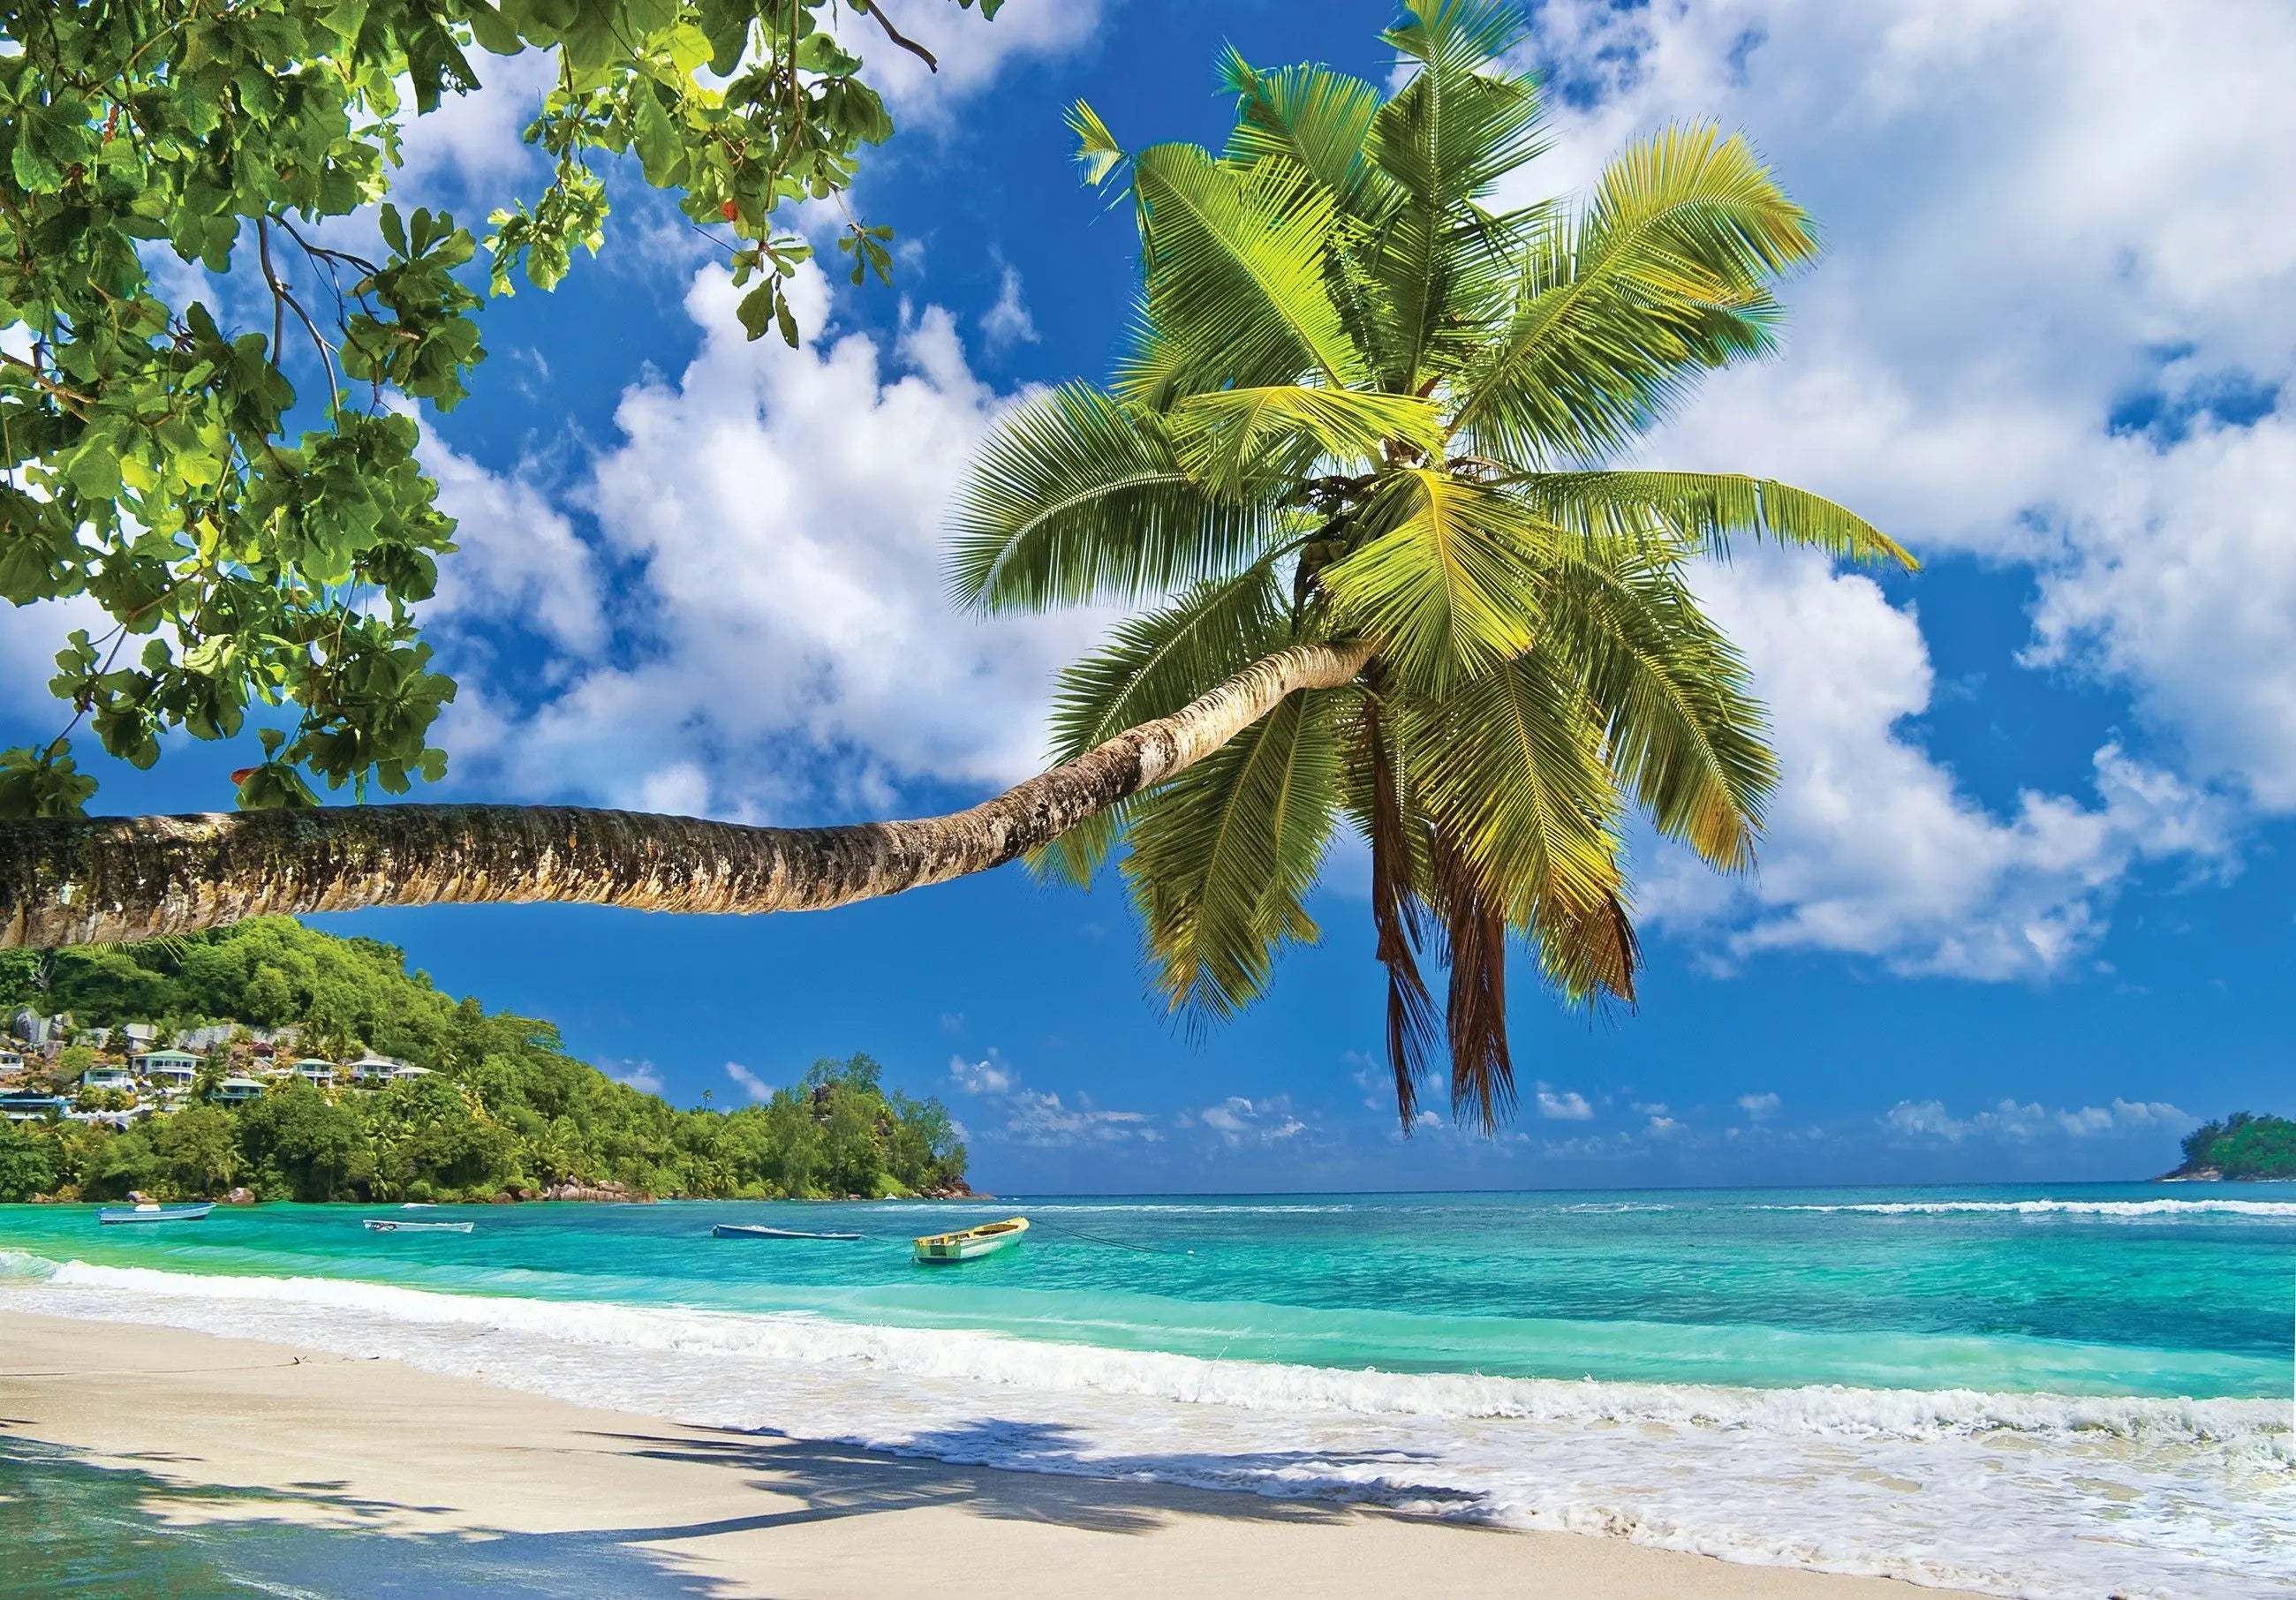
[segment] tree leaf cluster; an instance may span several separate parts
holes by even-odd
[[[455,531],[416,454],[420,408],[452,409],[485,357],[478,314],[520,277],[547,290],[604,240],[607,164],[623,157],[727,245],[750,333],[800,337],[783,286],[811,249],[775,220],[799,201],[843,201],[862,151],[892,131],[860,55],[832,36],[828,0],[0,0],[0,597],[15,605],[85,595],[107,621],[73,636],[50,686],[69,709],[55,737],[0,755],[0,818],[81,815],[94,788],[70,748],[83,724],[112,756],[149,767],[169,733],[230,740],[252,718],[279,735],[234,782],[233,802],[245,809],[316,805],[321,788],[400,794],[446,768],[430,732],[455,688],[422,642],[414,608],[430,596]],[[472,233],[445,212],[402,211],[390,200],[405,123],[474,89],[500,57],[548,52],[557,79],[525,137],[551,159],[542,192],[492,215],[484,267]],[[860,274],[890,275],[889,231],[855,220],[842,242]],[[849,38],[882,19],[865,5],[846,14]],[[251,306],[255,325],[228,326],[224,308]]]
[[[1616,469],[1611,464],[1712,370],[1773,351],[1781,279],[1816,256],[1816,233],[1742,135],[1681,124],[1629,144],[1582,199],[1519,200],[1545,139],[1539,84],[1505,64],[1527,29],[1515,8],[1488,0],[1412,0],[1383,38],[1405,69],[1389,87],[1313,65],[1257,69],[1231,50],[1219,69],[1236,115],[1222,150],[1170,142],[1129,150],[1088,105],[1070,114],[1084,180],[1130,198],[1143,272],[1135,340],[1107,383],[1053,389],[1017,408],[980,453],[955,511],[952,590],[986,612],[1113,602],[1144,607],[1062,678],[1053,756],[1065,760],[1144,720],[1174,712],[1257,658],[1300,642],[1376,645],[1356,683],[1300,694],[1216,755],[1063,838],[1039,864],[1084,882],[1120,844],[1158,993],[1192,1022],[1225,1017],[1263,994],[1283,948],[1319,937],[1307,898],[1341,829],[1369,842],[1375,956],[1388,977],[1391,1065],[1406,1129],[1434,1059],[1447,1054],[1454,1114],[1489,1128],[1511,1103],[1506,951],[1527,948],[1546,983],[1572,1003],[1633,1002],[1638,963],[1625,839],[1636,813],[1721,871],[1747,868],[1777,768],[1743,658],[1697,601],[1695,565],[1750,537],[1813,547],[1851,560],[1913,563],[1903,549],[1852,512],[1785,484],[1728,474]],[[1449,969],[1439,1005],[1421,965]]]
[[[325,1092],[296,1079],[242,1105],[212,1102],[225,1053],[203,1069],[189,1105],[124,1129],[65,1121],[0,1127],[0,1202],[65,1193],[85,1199],[118,1199],[132,1190],[170,1198],[212,1197],[243,1184],[263,1199],[397,1201],[487,1200],[555,1185],[618,1183],[635,1193],[666,1197],[872,1198],[945,1191],[963,1181],[966,1152],[944,1106],[883,1087],[880,1065],[865,1055],[816,1063],[800,1082],[738,1111],[678,1110],[567,1054],[554,1026],[446,997],[388,944],[320,934],[287,919],[256,919],[217,932],[150,946],[0,953],[0,1018],[19,1005],[70,1014],[81,1029],[145,1020],[172,1030],[218,1021],[296,1030],[299,1046],[346,1061],[365,1047],[433,1070],[432,1076],[392,1082],[374,1092]],[[92,1049],[70,1046],[50,1072],[72,1079],[95,1061]]]

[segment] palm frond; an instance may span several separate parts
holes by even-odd
[[[1536,618],[1533,587],[1550,532],[1513,499],[1484,486],[1431,468],[1403,468],[1389,473],[1366,511],[1366,520],[1385,530],[1322,573],[1322,582],[1342,619],[1381,642],[1381,652],[1408,686],[1439,693],[1461,677],[1482,673],[1530,646]]]
[[[952,512],[951,589],[958,603],[983,611],[1033,610],[1107,598],[1133,599],[1226,570],[1255,557],[1278,529],[1273,501],[1290,483],[1253,486],[1238,480],[1220,496],[1205,492],[1180,461],[1166,427],[1152,413],[1122,404],[1084,385],[1072,384],[1037,396],[1004,418],[977,455]]]
[[[1317,64],[1300,64],[1273,70],[1254,70],[1231,45],[1219,65],[1223,88],[1237,97],[1237,121],[1224,152],[1228,161],[1244,166],[1272,155],[1295,161],[1349,209],[1374,174],[1365,151],[1365,139],[1382,102],[1374,85]]]
[[[1366,137],[1366,153],[1393,194],[1393,201],[1367,217],[1376,242],[1366,258],[1391,315],[1380,343],[1386,358],[1378,377],[1388,387],[1415,393],[1431,350],[1445,329],[1478,325],[1496,308],[1515,253],[1515,224],[1486,213],[1475,202],[1503,176],[1532,159],[1540,150],[1541,103],[1535,78],[1491,70],[1522,32],[1521,19],[1512,7],[1453,1],[1415,6],[1412,21],[1385,36],[1400,54],[1420,67],[1380,110]]]
[[[1419,1086],[1427,1077],[1429,1062],[1439,1037],[1432,1000],[1417,961],[1422,940],[1413,845],[1393,737],[1386,724],[1377,693],[1363,694],[1355,729],[1356,767],[1349,783],[1371,849],[1371,894],[1376,938],[1375,955],[1386,974],[1386,1041],[1400,1125],[1407,1136],[1416,1119]]]
[[[1198,1020],[1225,1018],[1261,995],[1281,946],[1320,937],[1302,902],[1321,866],[1341,797],[1340,745],[1333,735],[1331,692],[1304,692],[1292,695],[1253,727],[1163,787],[1142,798],[1130,825],[1124,870],[1143,918],[1155,987],[1172,1007]]]
[[[1207,374],[1201,387],[1296,382],[1311,375],[1336,388],[1359,385],[1365,376],[1360,356],[1346,335],[1325,282],[1325,252],[1336,215],[1332,199],[1296,162],[1271,158],[1241,169],[1220,163],[1193,144],[1161,144],[1142,151],[1134,160],[1134,183],[1144,247],[1148,313],[1159,334],[1189,352]]]
[[[1587,906],[1573,906],[1554,896],[1538,901],[1533,935],[1545,976],[1567,1002],[1592,1005],[1606,994],[1631,1005],[1636,1002],[1636,974],[1641,964],[1639,945],[1623,895],[1615,891]]]
[[[1084,181],[1089,186],[1101,186],[1124,160],[1124,152],[1096,111],[1081,99],[1073,103],[1063,119],[1079,141],[1073,158],[1078,166]]]
[[[1365,390],[1281,385],[1218,390],[1185,397],[1173,404],[1168,418],[1179,458],[1200,484],[1218,495],[1243,494],[1250,484],[1285,470],[1295,479],[1311,474],[1325,460],[1353,466],[1375,465],[1392,445],[1401,444],[1425,454],[1440,447],[1444,419],[1430,400]]]
[[[1573,563],[1558,576],[1546,645],[1572,659],[1603,726],[1607,761],[1661,833],[1689,843],[1711,866],[1729,872],[1751,867],[1764,805],[1778,776],[1762,710],[1752,695],[1746,663],[1725,634],[1706,616],[1672,563],[1627,555],[1621,559]]]
[[[1536,907],[1543,896],[1571,907],[1590,907],[1620,887],[1620,874],[1613,830],[1623,802],[1604,757],[1604,727],[1574,674],[1543,649],[1521,655],[1463,685],[1441,701],[1413,708],[1424,725],[1413,732],[1412,746],[1423,751],[1415,770],[1414,793],[1438,831],[1452,842],[1490,896],[1503,903],[1511,925],[1528,930],[1536,925]]]
[[[1480,358],[1464,373],[1456,426],[1497,455],[1522,462],[1589,457],[1623,447],[1665,412],[1698,373],[1769,350],[1777,308],[1767,285],[1782,272],[1813,257],[1816,245],[1806,214],[1786,199],[1744,140],[1708,127],[1677,127],[1630,147],[1607,168],[1591,202],[1576,218],[1556,218],[1527,250],[1515,307]]]
[[[1893,562],[1910,570],[1920,565],[1910,553],[1853,512],[1814,494],[1773,480],[1736,474],[1651,471],[1530,473],[1512,485],[1547,519],[1569,530],[1595,537],[1633,533],[1655,522],[1693,542],[1708,554],[1726,558],[1732,537],[1743,537],[1817,548],[1835,557],[1871,562]]]
[[[1446,922],[1450,964],[1445,1022],[1452,1056],[1451,1102],[1455,1120],[1493,1132],[1513,1108],[1514,1087],[1506,1023],[1505,965],[1507,925],[1503,907],[1458,849],[1438,834],[1435,859],[1437,886]]]
[[[1252,661],[1292,641],[1271,557],[1229,579],[1196,586],[1169,605],[1119,622],[1107,645],[1065,668],[1059,679],[1051,718],[1053,763],[1068,760],[1145,721],[1171,714]],[[1100,813],[1029,859],[1033,871],[1087,886],[1120,835],[1135,808],[1130,802]]]

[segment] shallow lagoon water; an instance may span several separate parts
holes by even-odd
[[[276,1206],[218,1212],[203,1224],[99,1231],[85,1208],[0,1208],[0,1305],[258,1333],[667,1415],[1039,1470],[1130,1473],[1255,1491],[1375,1501],[1534,1526],[1588,1528],[1731,1556],[2037,1595],[2296,1595],[2296,1475],[2289,1459],[2292,1311],[2296,1309],[2296,1192],[2274,1185],[1990,1189],[1029,1200],[967,1204],[439,1207],[423,1219],[475,1219],[472,1234],[369,1234],[359,1220],[397,1210]],[[1019,1211],[1037,1224],[1023,1245],[955,1269],[914,1268],[908,1236]],[[865,1233],[857,1243],[713,1240],[709,1227],[726,1219]]]

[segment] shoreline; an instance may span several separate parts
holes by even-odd
[[[1724,1600],[1897,1600],[1956,1593],[1890,1579],[1740,1564],[1580,1533],[1537,1532],[1323,1502],[977,1466],[600,1409],[406,1366],[151,1325],[0,1310],[0,1455],[16,1470],[106,1474],[88,1481],[131,1501],[150,1530],[250,1563],[292,1561],[303,1587],[333,1571],[354,1594],[362,1565],[379,1558],[434,1574],[438,1588],[504,1585],[504,1563],[529,1576],[622,1592],[829,1597],[915,1591],[1016,1599],[1088,1593],[1393,1596],[1441,1571],[1447,1596],[1546,1596],[1626,1600],[1693,1595]]]

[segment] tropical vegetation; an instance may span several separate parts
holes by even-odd
[[[857,50],[881,46],[933,60],[865,0],[0,0],[0,595],[15,604],[84,596],[102,624],[73,632],[52,683],[66,726],[36,745],[0,752],[0,818],[79,815],[96,784],[74,760],[70,738],[84,722],[112,756],[149,767],[170,730],[220,741],[259,722],[263,755],[234,776],[231,799],[248,809],[315,805],[314,785],[399,794],[446,766],[427,734],[455,685],[434,665],[410,608],[430,595],[454,530],[415,455],[421,404],[451,409],[485,357],[479,312],[521,281],[547,290],[605,242],[606,166],[621,157],[723,246],[749,333],[800,337],[783,285],[812,251],[784,208],[844,198],[862,152],[893,128]],[[546,186],[489,217],[486,249],[452,216],[393,202],[406,126],[528,52],[550,53],[555,81],[522,136],[549,159]],[[839,246],[855,280],[890,274],[890,231],[846,214]],[[228,306],[260,307],[248,327],[226,323]]]
[[[2296,1120],[2243,1111],[2207,1123],[2187,1134],[2182,1141],[2183,1163],[2170,1177],[2213,1177],[2232,1180],[2296,1179]]]
[[[1905,552],[1853,513],[1784,483],[1721,473],[1607,468],[1706,371],[1770,352],[1779,312],[1773,285],[1816,253],[1813,229],[1741,135],[1677,125],[1628,146],[1577,204],[1539,196],[1528,185],[1543,143],[1538,83],[1503,64],[1524,31],[1513,9],[1466,0],[1417,0],[1386,39],[1413,70],[1394,91],[1314,65],[1260,70],[1231,52],[1222,68],[1237,118],[1223,152],[1170,143],[1128,152],[1087,105],[1071,114],[1087,183],[1128,185],[1145,276],[1136,340],[1110,384],[1063,386],[1020,410],[980,455],[959,513],[955,590],[981,611],[1147,603],[1062,680],[1055,753],[1069,759],[1197,698],[1251,663],[1308,645],[1342,652],[1348,670],[1295,693],[1183,776],[1106,808],[1044,853],[1047,868],[1087,880],[1120,838],[1158,987],[1176,1009],[1223,1017],[1261,994],[1282,947],[1319,936],[1305,901],[1337,830],[1349,825],[1370,841],[1372,922],[1388,988],[1388,1043],[1398,1109],[1408,1126],[1432,1057],[1447,1048],[1454,1112],[1488,1127],[1512,1096],[1505,989],[1508,946],[1527,941],[1549,986],[1569,999],[1634,998],[1636,965],[1624,838],[1635,813],[1722,871],[1747,868],[1777,769],[1742,657],[1698,603],[1693,567],[1744,537],[1911,565]],[[1431,960],[1450,969],[1439,1009],[1422,969]]]
[[[1310,65],[1262,70],[1231,54],[1222,68],[1237,118],[1223,151],[1166,143],[1128,151],[1087,106],[1073,112],[1086,179],[1131,197],[1144,282],[1134,349],[1107,385],[1069,384],[1021,408],[985,450],[956,516],[955,594],[985,611],[1115,601],[1136,612],[1062,680],[1054,768],[966,812],[918,821],[792,831],[569,808],[365,806],[222,816],[0,822],[0,946],[144,939],[273,912],[480,899],[583,900],[655,909],[750,912],[832,907],[984,870],[1032,852],[1045,867],[1086,879],[1121,846],[1160,989],[1189,1018],[1223,1017],[1262,993],[1283,947],[1319,936],[1306,897],[1340,828],[1366,838],[1397,1105],[1407,1127],[1441,1054],[1456,1114],[1489,1127],[1511,1103],[1506,951],[1527,946],[1546,983],[1571,1002],[1633,1001],[1638,957],[1624,842],[1637,816],[1724,872],[1749,866],[1776,766],[1741,655],[1698,603],[1696,564],[1754,538],[1909,567],[1906,553],[1852,512],[1778,481],[1619,464],[1703,373],[1775,349],[1778,282],[1816,254],[1814,230],[1742,136],[1684,124],[1630,144],[1576,201],[1535,193],[1543,111],[1537,80],[1507,65],[1525,30],[1517,8],[1493,0],[1413,0],[1386,38],[1401,69],[1388,86]],[[369,740],[356,718],[325,759],[355,776],[364,751],[399,751],[392,783],[424,767],[406,744]],[[285,804],[294,785],[257,769],[240,786],[242,808]],[[264,505],[266,530],[304,513]],[[163,484],[160,511],[197,501]]]
[[[165,1034],[216,1022],[289,1032],[297,1047],[345,1058],[370,1049],[430,1071],[370,1091],[322,1088],[291,1078],[242,1105],[214,1097],[234,1049],[214,1049],[184,1105],[124,1128],[60,1119],[0,1125],[0,1202],[42,1196],[114,1200],[134,1190],[159,1197],[214,1196],[242,1186],[262,1199],[395,1201],[488,1200],[570,1188],[668,1197],[894,1197],[961,1188],[966,1153],[945,1107],[884,1087],[880,1065],[865,1054],[816,1063],[799,1083],[733,1112],[678,1110],[569,1055],[554,1025],[447,997],[390,945],[322,934],[284,919],[254,919],[222,931],[123,949],[0,953],[0,1017],[20,1005],[40,1013],[66,1010],[82,1031],[151,1021]],[[98,1054],[78,1043],[41,1070],[50,1087],[64,1089]]]

